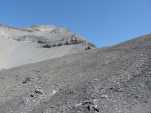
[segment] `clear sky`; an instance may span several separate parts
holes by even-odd
[[[70,29],[71,31],[76,32],[84,36],[95,44],[99,47],[107,46],[114,44],[145,34],[151,33],[151,0],[0,0],[0,23],[9,25],[13,26],[22,27],[29,26],[33,24],[46,24],[64,26]]]

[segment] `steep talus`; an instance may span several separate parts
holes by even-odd
[[[151,37],[144,37],[138,38],[109,48],[97,49],[91,49],[88,51],[83,51],[76,53],[36,63],[21,66],[10,69],[0,71],[0,112],[3,113],[150,113],[151,111],[151,48],[150,50],[151,45],[149,42]]]

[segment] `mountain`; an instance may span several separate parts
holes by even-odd
[[[143,47],[148,48],[146,47],[150,48],[151,42],[151,34],[146,35],[142,36],[136,38],[132,40],[127,41],[119,44],[114,47],[119,48],[126,48],[130,49],[139,48],[145,48]]]
[[[151,45],[150,41],[151,39],[151,35],[146,35],[135,39],[127,41],[111,47],[105,48],[95,49],[91,49],[88,51],[82,51],[72,54],[68,54],[64,56],[51,59],[35,63],[23,65],[9,69],[5,69],[0,72],[0,112],[3,113],[150,113],[151,111],[151,48],[150,50]]]
[[[58,57],[64,56],[64,55],[76,53],[80,51],[84,51],[90,49],[95,48],[94,45],[85,40],[84,38],[76,34],[71,32],[67,29],[62,27],[53,26],[41,25],[34,25],[28,28],[16,28],[3,25],[0,25],[0,53],[1,51],[0,58],[0,69],[6,69],[14,67],[23,65],[24,64],[28,64],[37,62]]]

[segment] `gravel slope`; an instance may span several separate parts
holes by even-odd
[[[131,46],[127,48],[123,48],[124,44],[128,44],[126,42],[122,45],[115,46],[111,48],[99,49],[94,49],[87,51],[49,60],[43,61],[39,63],[30,64],[7,70],[0,71],[0,112],[3,113],[150,113],[151,111],[151,48],[150,50],[151,45],[145,43],[149,41],[145,41],[134,45],[132,49]],[[139,37],[136,41],[132,40],[132,44],[141,39]],[[148,36],[147,40],[151,40],[151,36]],[[141,40],[144,38],[142,36]]]

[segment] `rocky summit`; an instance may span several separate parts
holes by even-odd
[[[65,29],[54,27],[56,26],[34,26],[30,28],[21,29],[9,28],[5,26],[1,26],[0,33],[0,38],[3,42],[0,46],[1,51],[0,64],[3,69],[0,72],[0,113],[151,113],[151,40],[151,35],[145,35],[111,47],[97,49],[94,45],[88,42],[82,38],[72,33]],[[28,59],[32,57],[32,61]],[[9,70],[5,68],[9,66]]]

